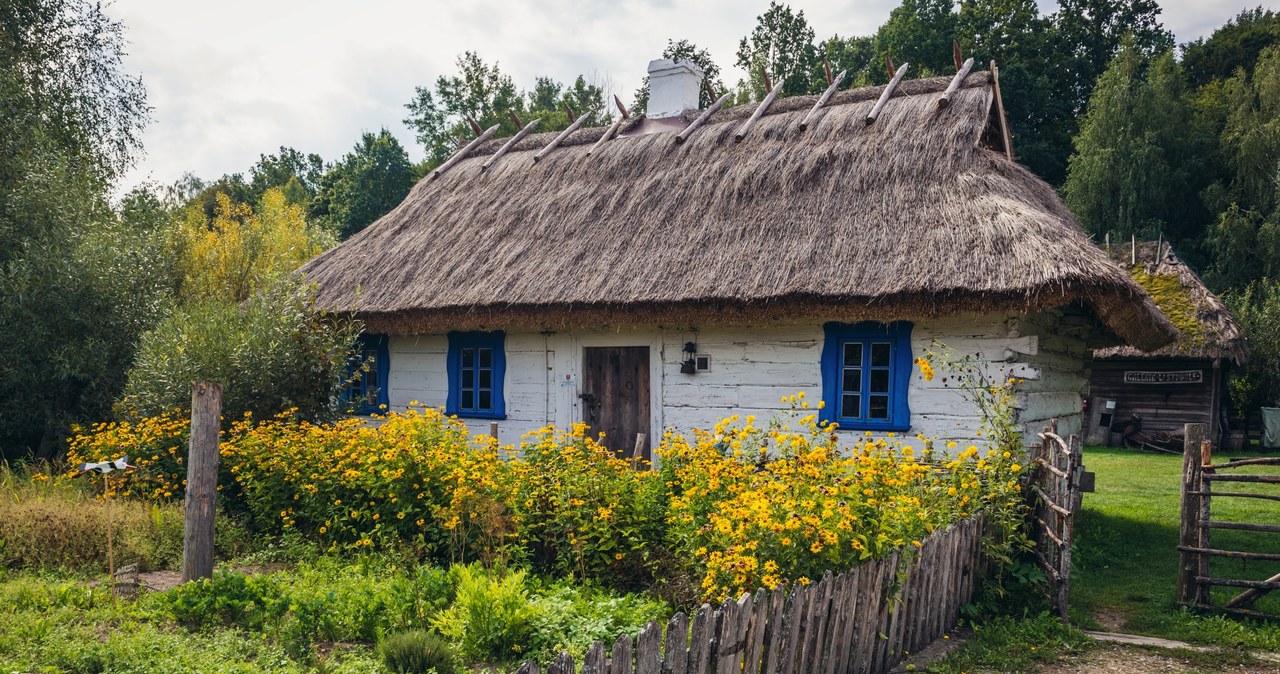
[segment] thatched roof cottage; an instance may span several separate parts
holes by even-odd
[[[1109,431],[1113,426],[1118,428],[1137,413],[1142,419],[1142,431],[1155,434],[1180,433],[1186,423],[1207,423],[1211,437],[1217,441],[1223,428],[1226,370],[1246,363],[1249,354],[1241,327],[1221,300],[1208,289],[1195,271],[1178,258],[1168,242],[1150,241],[1109,247],[1111,255],[1147,292],[1178,332],[1176,340],[1161,348],[1147,351],[1133,346],[1116,346],[1095,350],[1090,385],[1090,421],[1086,435],[1093,444],[1114,444],[1121,441],[1120,433]]]
[[[500,419],[503,441],[544,423],[589,422],[621,450],[643,433],[645,447],[666,428],[704,427],[736,412],[766,418],[782,407],[780,397],[802,390],[846,431],[898,431],[968,439],[979,425],[973,411],[941,376],[926,383],[911,362],[936,339],[1025,380],[1022,419],[1031,424],[1056,416],[1078,427],[1090,349],[1115,344],[1156,350],[1171,339],[1174,331],[1138,285],[1086,238],[1052,188],[1012,160],[995,80],[988,71],[953,77],[902,81],[880,106],[885,86],[846,90],[829,97],[803,96],[712,112],[695,110],[701,73],[691,64],[657,60],[650,65],[652,96],[648,117],[599,128],[494,140],[471,149],[447,170],[421,181],[400,206],[362,232],[303,266],[323,309],[357,313],[371,333],[389,335],[382,350],[390,372],[380,395],[394,409],[414,400],[443,406],[487,431],[489,419]]]

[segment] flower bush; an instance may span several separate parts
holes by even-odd
[[[864,436],[844,447],[834,425],[819,421],[802,394],[785,398],[793,410],[765,423],[734,416],[689,437],[669,431],[658,448],[659,471],[616,456],[578,424],[568,429],[543,428],[528,434],[518,446],[501,446],[489,436],[473,436],[464,423],[436,409],[419,407],[381,417],[377,426],[355,418],[331,424],[300,423],[287,414],[259,423],[247,417],[233,424],[222,445],[223,497],[231,509],[246,512],[257,530],[306,537],[333,551],[404,547],[435,560],[503,567],[528,565],[539,571],[595,580],[614,587],[643,587],[655,577],[681,573],[701,589],[677,600],[719,600],[762,586],[808,582],[824,573],[919,544],[931,532],[982,510],[999,527],[1004,556],[1019,539],[1022,516],[1020,437],[1011,428],[1012,383],[966,393],[985,396],[996,420],[985,427],[987,448],[949,446],[938,452],[926,437]],[[119,482],[123,491],[160,501],[180,495],[182,424],[167,416],[136,423],[107,424],[72,442],[76,457],[95,460],[130,451],[140,468]]]
[[[893,436],[877,438],[867,435],[850,447],[842,448],[834,427],[807,413],[792,423],[784,418],[760,427],[754,418],[729,417],[709,432],[696,432],[693,441],[672,433],[665,438],[661,452],[665,482],[671,492],[668,522],[672,539],[702,573],[701,586],[704,600],[721,600],[761,586],[771,589],[785,582],[807,583],[829,570],[839,570],[907,546],[917,546],[931,532],[988,507],[1005,506],[984,496],[995,482],[1020,491],[1015,475],[1020,470],[1011,453],[969,446],[945,460],[936,462],[931,442],[920,435],[912,441]],[[783,399],[804,413],[806,406],[801,395]]]

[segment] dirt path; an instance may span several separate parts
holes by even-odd
[[[1093,673],[1116,674],[1195,674],[1213,672],[1247,672],[1251,674],[1280,674],[1280,664],[1255,660],[1247,664],[1237,664],[1224,660],[1215,662],[1212,657],[1201,654],[1188,654],[1184,652],[1116,645],[1105,645],[1081,656],[1045,665],[1036,674],[1088,674]]]

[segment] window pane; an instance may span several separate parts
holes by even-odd
[[[487,410],[492,410],[492,393],[486,389],[479,392],[479,404],[476,409]]]
[[[861,343],[846,343],[844,346],[844,366],[859,366],[862,364],[863,346]]]
[[[475,349],[465,348],[461,350],[461,364],[463,368],[469,368],[474,367],[475,361]]]
[[[890,366],[890,360],[891,344],[883,342],[871,343],[871,364],[874,366]]]
[[[843,372],[843,392],[861,392],[862,370],[857,368],[846,368]]]
[[[461,372],[461,389],[472,389],[476,387],[474,381],[475,373],[474,369],[463,369]]]
[[[487,368],[492,366],[492,349],[488,348],[478,349],[479,357],[479,366],[483,368]]]
[[[841,418],[861,418],[861,395],[842,395]]]
[[[879,369],[873,369],[870,373],[870,386],[869,391],[873,393],[889,393],[889,370]]]
[[[872,395],[869,399],[869,418],[874,419],[888,419],[889,415],[889,400],[888,396],[880,395]]]
[[[479,371],[479,388],[491,388],[492,384],[492,370],[488,369],[483,369]]]
[[[460,409],[469,410],[475,409],[474,402],[474,392],[471,390],[463,390],[461,394]]]

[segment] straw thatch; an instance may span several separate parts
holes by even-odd
[[[1175,333],[1140,288],[1084,236],[1051,187],[991,147],[999,138],[989,74],[975,73],[944,110],[936,102],[949,77],[904,82],[873,125],[864,122],[882,89],[873,87],[838,93],[806,132],[797,128],[815,97],[779,99],[740,144],[732,136],[754,105],[719,112],[681,146],[670,132],[619,138],[586,155],[605,129],[581,129],[539,163],[532,156],[556,134],[531,135],[487,171],[480,167],[505,141],[491,141],[435,180],[422,180],[400,206],[345,243],[311,261],[301,270],[318,285],[318,304],[322,309],[357,312],[372,330],[401,334],[452,329],[662,323],[673,325],[752,322],[799,317],[835,320],[922,318],[967,311],[1032,310],[1081,303],[1095,311],[1116,342],[1158,349]]]
[[[1140,242],[1111,247],[1110,253],[1117,263],[1128,270],[1134,279],[1148,290],[1156,304],[1180,333],[1175,341],[1158,350],[1144,351],[1128,346],[1115,347],[1094,351],[1095,359],[1146,359],[1176,357],[1199,358],[1208,360],[1225,359],[1242,366],[1248,359],[1248,351],[1241,327],[1221,300],[1210,291],[1196,273],[1176,256],[1168,242]]]

